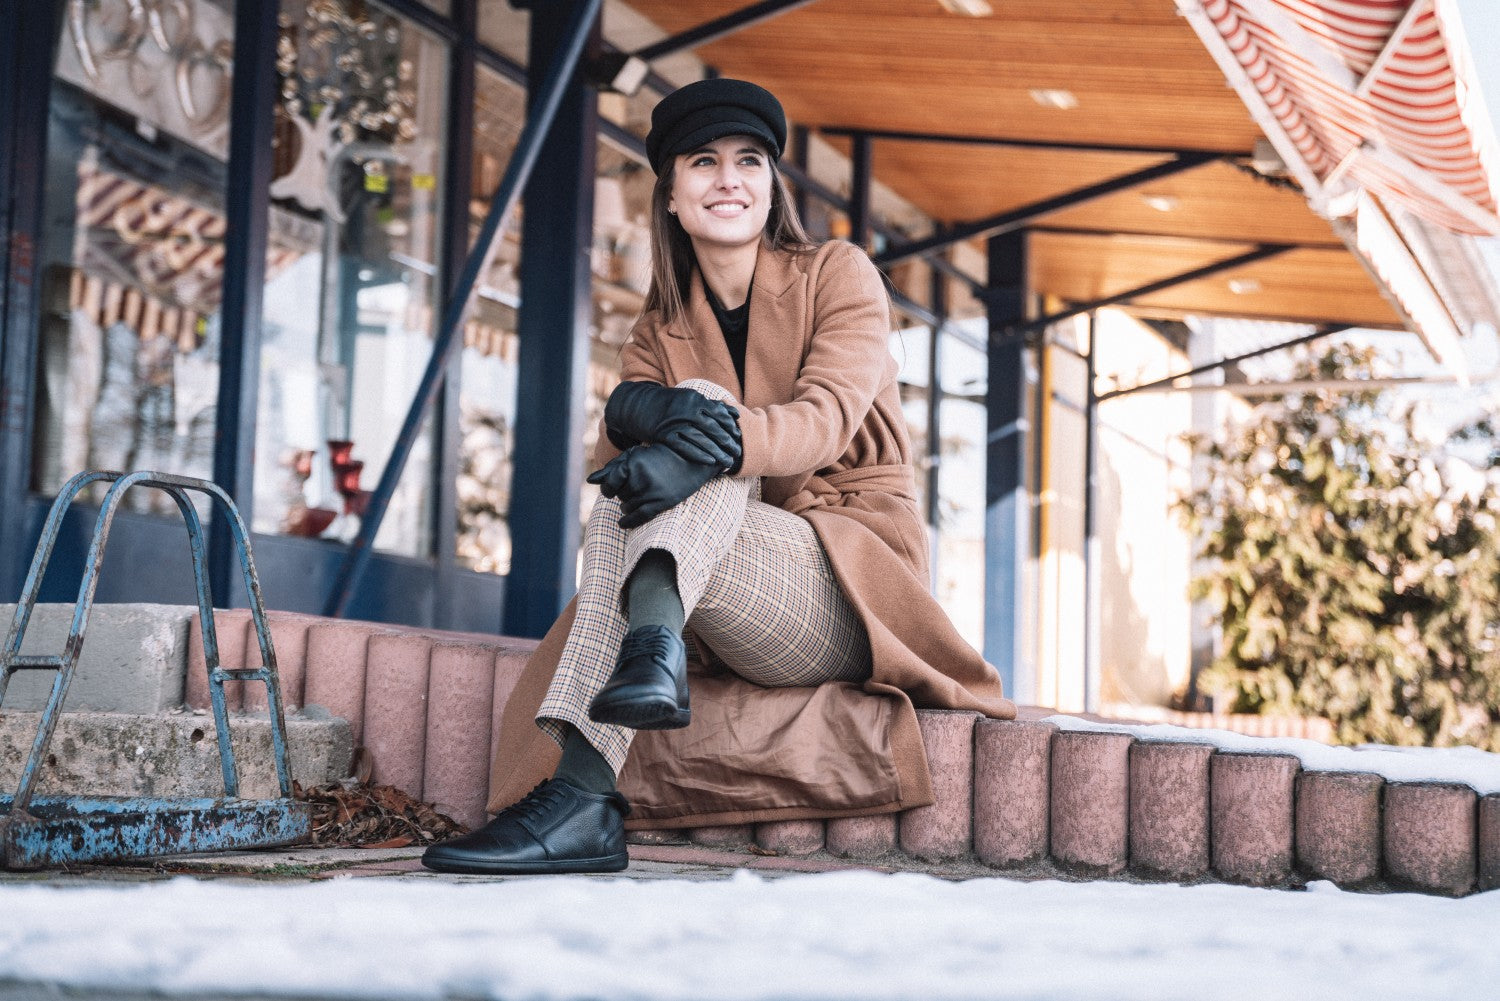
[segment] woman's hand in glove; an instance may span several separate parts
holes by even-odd
[[[628,381],[619,384],[611,394],[605,409],[605,427],[611,442],[622,449],[645,443],[664,444],[684,459],[709,464],[721,471],[737,469],[742,453],[738,411],[727,403],[712,400],[692,388],[671,388],[644,381]]]
[[[638,527],[687,498],[721,470],[715,465],[687,460],[670,447],[642,445],[629,448],[588,477],[588,482],[598,485],[605,497],[620,498],[622,510],[620,526],[627,529]]]

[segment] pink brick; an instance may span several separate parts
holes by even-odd
[[[1296,776],[1301,766],[1297,758],[1288,755],[1215,753],[1211,761],[1211,811],[1213,868],[1227,881],[1266,886],[1280,884],[1290,877],[1293,854],[1293,803]]]
[[[825,826],[822,820],[792,820],[758,824],[755,828],[755,841],[761,848],[779,855],[800,856],[808,855],[822,850],[825,842]]]
[[[501,718],[506,704],[518,681],[530,656],[530,650],[525,648],[517,649],[503,646],[496,651],[494,658],[494,675],[492,705],[492,724],[490,748],[490,756],[493,761],[499,735]]]
[[[899,821],[899,842],[903,851],[918,858],[933,860],[957,858],[969,852],[972,838],[973,766],[974,725],[982,717],[977,712],[921,710],[917,713],[934,795],[934,804],[902,812]]]
[[[1478,820],[1478,862],[1479,890],[1484,891],[1500,888],[1500,794],[1491,794],[1479,799]]]
[[[432,648],[429,677],[426,745],[424,755],[423,798],[439,810],[473,829],[485,823],[495,659],[493,648],[475,645],[439,643]]]
[[[749,847],[754,841],[754,826],[749,824],[692,828],[689,833],[689,838],[692,843],[702,846],[726,850],[737,850]]]
[[[975,731],[973,839],[976,856],[987,864],[1002,867],[1029,863],[1045,857],[1048,848],[1050,799],[1050,744],[1057,727],[1052,723],[991,720],[979,720]]]
[[[245,666],[245,643],[250,615],[249,609],[215,609],[214,614],[215,634],[219,650],[220,666],[226,668],[240,668]],[[211,709],[199,616],[195,612],[190,622],[185,683],[185,701],[191,708]],[[230,682],[225,685],[226,709],[239,709],[241,683]]]
[[[1128,783],[1128,756],[1133,737],[1118,733],[1067,731],[1056,733],[1051,744],[1050,809],[1050,852],[1056,862],[1064,868],[1091,875],[1116,874],[1124,869],[1127,859]]]
[[[422,636],[399,634],[375,634],[369,640],[364,707],[364,746],[372,759],[372,780],[377,784],[390,784],[421,799],[427,722],[427,696],[431,640]]]
[[[1301,773],[1297,781],[1295,817],[1295,848],[1298,867],[1310,878],[1330,880],[1344,887],[1357,888],[1374,883],[1381,876],[1381,802],[1384,779],[1371,773],[1309,771]]]
[[[1214,749],[1211,745],[1179,742],[1137,742],[1130,751],[1129,861],[1132,870],[1142,874],[1178,880],[1195,879],[1205,875],[1209,866],[1209,761]]]
[[[866,859],[882,858],[896,849],[898,823],[896,813],[860,817],[831,819],[826,824],[826,848],[832,854],[847,858]]]
[[[1468,786],[1444,783],[1388,783],[1385,790],[1383,844],[1386,877],[1393,885],[1460,897],[1473,889],[1476,877],[1477,794]]]
[[[362,743],[364,731],[365,682],[369,640],[372,635],[388,631],[372,624],[334,620],[325,620],[309,627],[306,646],[306,669],[303,704],[325,707],[332,715],[349,721],[356,747]]]
[[[306,659],[307,635],[310,627],[320,621],[317,617],[283,612],[268,612],[267,617],[273,652],[276,658],[278,678],[285,713],[301,707],[303,699]],[[243,707],[250,712],[268,712],[267,687],[258,681],[245,684]],[[247,666],[262,666],[258,639],[252,629],[247,635]]]

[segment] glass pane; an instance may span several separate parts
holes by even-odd
[[[218,322],[225,222],[223,202],[233,41],[233,7],[228,1],[151,5],[78,1],[67,4],[50,101],[45,232],[41,254],[44,294],[40,339],[34,489],[54,493],[68,477],[85,468],[146,468],[206,478],[212,471],[218,368]],[[158,491],[136,491],[126,501],[137,510],[171,510],[171,501]]]
[[[963,638],[977,649],[983,649],[984,553],[984,526],[986,486],[986,422],[985,395],[987,363],[984,353],[957,338],[945,336],[941,345],[941,377],[943,396],[939,411],[940,432],[938,564],[937,597]],[[961,325],[983,342],[986,327],[983,321],[966,321]]]
[[[357,0],[283,0],[277,59],[281,88],[277,111],[257,430],[255,530],[352,539],[372,487],[377,483],[431,352],[438,304],[437,265],[442,238],[440,176],[443,159],[448,50],[442,43],[395,14]],[[430,422],[413,449],[376,540],[377,548],[414,556],[430,553],[433,444]]]

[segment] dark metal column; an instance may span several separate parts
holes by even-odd
[[[266,255],[269,221],[269,189],[272,177],[272,133],[278,82],[275,63],[278,3],[236,3],[234,59],[231,102],[231,132],[226,188],[226,230],[221,317],[220,367],[213,479],[233,500],[247,526],[253,524],[253,468]],[[230,526],[217,507],[211,517],[209,545],[211,582],[215,603],[225,607],[242,599],[231,591],[238,567]]]
[[[0,386],[0,510],[6,512],[0,518],[0,602],[18,594],[31,554],[24,510],[30,481],[40,295],[42,290],[41,251],[49,94],[62,5],[53,3],[7,4],[0,26],[6,37],[0,44],[0,239]]]
[[[930,330],[928,357],[929,379],[927,407],[927,450],[928,460],[926,498],[926,511],[930,548],[930,589],[936,594],[939,566],[941,455],[941,406],[943,391],[941,368],[943,328],[947,319],[947,277],[934,267],[929,270],[930,284],[929,304],[934,317]]]
[[[1034,665],[1026,658],[1027,602],[1025,593],[1026,569],[1032,550],[1032,512],[1026,478],[1030,438],[1026,342],[1010,330],[1025,322],[1029,295],[1027,237],[1023,230],[994,237],[988,241],[988,318],[991,338],[988,357],[985,558],[985,658],[999,669],[1008,696],[1022,702],[1034,702],[1036,691]]]
[[[522,300],[518,323],[520,345],[515,450],[509,522],[512,540],[512,560],[506,588],[504,631],[513,636],[542,636],[575,592],[576,557],[580,533],[578,502],[583,472],[582,438],[592,309],[590,258],[597,135],[597,97],[580,72],[574,72],[524,194],[521,272]],[[530,84],[533,89],[563,43],[574,3],[531,0],[518,5],[531,9]]]
[[[872,191],[872,149],[870,137],[856,132],[852,137],[851,161],[850,218],[851,230],[849,239],[862,248],[869,249],[871,245],[872,223],[871,199]]]
[[[1098,504],[1097,483],[1098,449],[1097,340],[1100,326],[1097,314],[1090,312],[1088,319],[1088,344],[1085,397],[1084,565],[1085,619],[1084,642],[1084,679],[1085,711],[1097,712],[1100,698],[1102,618],[1101,553],[1098,535]]]

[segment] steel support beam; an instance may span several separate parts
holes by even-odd
[[[871,203],[872,195],[872,145],[868,136],[857,134],[852,138],[851,161],[851,191],[849,203],[850,241],[868,251],[871,245],[872,221]]]
[[[541,637],[574,594],[580,529],[578,513],[584,461],[582,443],[592,311],[590,258],[597,137],[597,94],[577,73],[562,95],[555,123],[542,146],[535,173],[526,188],[521,269],[522,302],[517,325],[520,345],[512,494],[508,519],[512,529],[512,557],[506,592],[503,626],[505,634]],[[567,46],[572,31],[557,3],[532,4],[529,66],[545,67]],[[582,27],[597,35],[598,16]]]
[[[927,408],[927,425],[926,516],[929,538],[930,590],[936,594],[939,566],[941,455],[941,406],[943,391],[941,372],[941,344],[947,313],[947,292],[946,277],[936,270],[929,272],[929,300],[935,317],[930,329],[927,361],[929,377]]]
[[[1183,172],[1222,159],[1218,154],[1186,153],[1162,163],[1031,203],[1002,213],[949,227],[938,234],[889,248],[874,258],[876,264],[882,267],[980,236],[996,236],[1022,229],[1047,216],[1144,184]]]
[[[1050,315],[1031,320],[1007,332],[1010,337],[1046,329],[1053,324],[1106,307],[1129,302],[1134,299],[1208,277],[1282,254],[1295,248],[1291,245],[1276,244],[1262,246],[1245,253],[1136,287],[1107,297],[1076,305]]]
[[[1112,153],[1135,155],[1179,156],[1207,154],[1220,157],[1242,156],[1244,151],[1213,151],[1172,147],[1149,147],[1109,144],[1069,142],[964,134],[937,133],[881,129],[870,129],[842,126],[820,126],[818,131],[827,135],[851,136],[863,134],[875,139],[942,144],[970,145],[1061,152]]]
[[[1008,697],[1023,702],[1035,701],[1036,691],[1035,669],[1027,656],[1028,603],[1025,586],[1032,549],[1032,510],[1026,477],[1031,435],[1028,401],[1027,346],[1020,338],[992,343],[988,351],[985,553],[984,653],[987,660],[998,668]],[[986,303],[991,330],[1003,330],[1025,321],[1029,297],[1027,234],[1015,230],[988,239],[989,296]]]
[[[814,0],[763,0],[656,42],[633,53],[633,57],[648,63],[672,54],[706,44],[781,14],[809,4]]]
[[[1084,586],[1084,645],[1083,668],[1084,711],[1098,712],[1101,687],[1102,597],[1101,575],[1102,553],[1098,532],[1098,438],[1097,349],[1099,326],[1097,314],[1090,312],[1088,322],[1088,346],[1086,357],[1084,472],[1084,543],[1083,564]]]
[[[1226,367],[1267,354],[1303,345],[1351,329],[1352,325],[1346,324],[1320,326],[1309,334],[1194,367],[1178,373],[1140,385],[1113,390],[1098,396],[1099,402],[1169,386],[1178,380]]]
[[[544,4],[532,13],[533,45],[530,64],[547,75],[533,91],[526,123],[446,307],[433,349],[377,487],[373,491],[357,537],[352,542],[323,611],[330,616],[342,616],[370,558],[371,547],[424,420],[447,373],[451,356],[461,342],[458,337],[472,292],[491,255],[493,244],[536,166],[551,166],[557,149],[547,158],[544,143],[568,93],[576,99],[586,90],[576,72],[587,40],[596,30],[602,0],[580,0],[575,5]],[[526,352],[523,345],[520,410],[524,416],[527,393]],[[549,280],[545,275],[527,295],[541,298]],[[592,171],[594,135],[591,127],[585,145]],[[561,260],[565,264],[579,253],[575,234],[567,256]],[[545,218],[545,191],[533,212]],[[534,263],[544,254],[545,248],[539,245],[531,256]],[[575,428],[568,425],[557,432],[568,436]],[[548,43],[537,50],[538,34]],[[516,482],[524,484],[517,467]],[[592,93],[586,98],[592,109]]]

